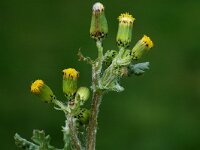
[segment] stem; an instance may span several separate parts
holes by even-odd
[[[79,140],[77,134],[76,128],[73,120],[73,115],[72,117],[69,113],[66,117],[67,119],[69,130],[69,131],[71,138],[72,143],[76,150],[82,150],[83,149]]]
[[[67,106],[60,101],[56,99],[56,100],[53,101],[55,105],[59,106],[60,108],[60,110],[64,111],[65,114],[68,114],[69,110],[68,110]]]
[[[63,133],[65,137],[65,134],[70,135],[72,143],[76,150],[82,150],[82,147],[80,141],[79,141],[76,129],[76,126],[74,122],[73,117],[71,113],[71,110],[61,102],[58,100],[54,100],[54,104],[60,107],[61,110],[63,110],[66,116],[66,124],[65,131],[63,132],[68,132],[70,133]],[[68,141],[64,141],[67,143],[68,143]],[[67,144],[66,147],[68,146]],[[67,138],[66,140],[68,140]]]
[[[98,123],[97,120],[99,111],[99,107],[101,103],[102,97],[102,92],[103,91],[99,90],[93,93],[92,103],[91,114],[88,127],[87,142],[87,150],[95,150],[96,140],[96,136]]]
[[[82,53],[80,48],[78,51],[78,54],[77,54],[79,58],[79,61],[84,61],[88,63],[89,64],[90,64],[94,63],[92,59],[89,57],[82,56],[84,55]]]
[[[97,79],[101,78],[100,77],[101,72],[102,68],[103,58],[103,52],[102,41],[101,40],[97,40],[96,43],[96,45],[98,49],[98,58],[96,62],[96,69]]]
[[[98,58],[92,66],[92,83],[93,93],[91,109],[91,113],[89,121],[89,124],[87,130],[87,150],[95,150],[96,140],[96,136],[98,123],[97,121],[99,110],[99,106],[100,106],[103,94],[102,90],[99,89],[100,74],[101,74],[103,59],[103,50],[102,43],[99,39],[96,43],[96,45],[98,49]]]

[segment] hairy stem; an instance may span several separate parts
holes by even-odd
[[[98,58],[92,66],[92,83],[93,93],[91,109],[91,113],[89,121],[89,124],[87,130],[87,150],[95,150],[96,140],[96,136],[98,123],[97,121],[99,110],[99,106],[100,106],[103,94],[102,90],[99,89],[100,74],[101,74],[103,59],[103,50],[102,43],[100,40],[96,42],[96,45],[98,49]]]
[[[98,116],[99,108],[102,98],[102,91],[98,90],[93,93],[92,103],[91,114],[89,122],[89,125],[87,131],[88,129],[87,140],[87,150],[95,150],[96,140],[97,127],[98,123],[97,120]]]
[[[101,72],[102,68],[103,58],[103,52],[102,41],[101,40],[97,40],[96,44],[98,51],[98,58],[96,62],[96,71],[97,79],[101,78],[100,77]]]
[[[56,99],[53,101],[55,105],[59,107],[60,108],[56,108],[63,111],[64,111],[65,114],[68,114],[68,110],[69,111],[66,105],[60,101]]]
[[[83,149],[79,140],[78,137],[75,125],[73,119],[73,115],[72,117],[69,113],[66,117],[67,117],[68,127],[69,127],[69,131],[71,138],[72,144],[76,150],[82,150]]]

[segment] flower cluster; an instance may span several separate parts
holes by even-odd
[[[122,13],[118,18],[119,24],[116,39],[117,50],[112,48],[103,53],[103,40],[108,36],[108,26],[105,14],[105,8],[100,2],[93,4],[90,31],[90,37],[95,40],[98,52],[98,57],[94,60],[88,57],[84,57],[80,51],[79,51],[78,55],[82,61],[85,61],[92,65],[92,84],[91,89],[93,93],[91,105],[90,109],[85,108],[85,104],[90,96],[90,89],[84,86],[78,87],[79,72],[73,68],[63,69],[63,77],[62,84],[63,90],[66,100],[62,101],[58,100],[49,86],[42,80],[38,79],[33,82],[30,89],[31,93],[39,97],[43,102],[54,104],[56,110],[60,110],[64,112],[66,117],[65,126],[62,131],[64,136],[64,148],[61,150],[95,150],[96,136],[98,123],[97,121],[99,109],[103,95],[109,91],[115,91],[120,92],[125,89],[120,84],[120,79],[125,76],[138,75],[142,75],[145,71],[149,69],[149,62],[137,63],[137,61],[141,59],[143,55],[153,47],[153,43],[149,36],[144,35],[132,48],[132,32],[135,19],[130,13]],[[50,149],[52,150],[57,149],[50,145],[50,137],[45,135],[44,131],[34,130],[32,139],[34,143],[28,141],[22,138],[17,133],[15,136],[15,140],[18,147],[29,150]]]
[[[132,36],[133,22],[134,24],[135,19],[131,14],[127,13],[123,13],[118,17],[119,23],[118,30],[116,38],[116,42],[119,49],[120,50],[107,50],[105,54],[103,56],[103,61],[106,67],[102,74],[103,74],[101,78],[100,77],[99,87],[100,89],[105,90],[115,91],[119,92],[124,90],[124,88],[120,86],[119,82],[121,78],[125,75],[129,75],[136,72],[134,69],[138,70],[138,68],[132,66],[135,62],[135,61],[139,59],[147,52],[153,47],[153,43],[149,36],[144,35],[135,45],[132,49],[129,48],[131,44]],[[98,37],[99,33],[105,33],[105,30],[98,30],[102,27],[107,27],[106,23],[107,23],[105,16],[104,15],[106,14],[96,13],[98,14],[94,13],[92,15],[92,21],[91,25],[92,33],[92,38],[96,39],[97,42],[102,41],[103,38],[99,36]],[[143,65],[139,65],[144,67],[140,68],[143,72],[148,68],[147,64],[149,65],[149,63],[144,63]],[[97,20],[98,17],[104,19],[102,20]],[[137,67],[138,65],[135,64]],[[140,74],[135,74],[138,75]]]
[[[66,113],[70,113],[76,118],[79,123],[84,124],[88,123],[89,114],[90,112],[89,110],[85,108],[81,108],[84,104],[89,98],[90,92],[88,88],[86,87],[79,87],[78,89],[78,82],[79,72],[72,68],[68,68],[63,70],[63,92],[65,95],[67,99],[66,103],[68,104],[66,105],[60,106],[63,103],[59,103],[61,102],[57,100],[51,89],[48,85],[45,84],[43,80],[35,80],[31,85],[31,93],[35,94],[35,95],[39,96],[42,101],[48,103],[53,103],[56,105],[60,105],[58,106],[66,112]]]

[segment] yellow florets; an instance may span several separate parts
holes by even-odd
[[[37,80],[33,82],[31,86],[31,92],[34,94],[39,94],[40,93],[40,89],[44,86],[44,82],[41,80]]]
[[[64,76],[64,78],[73,78],[74,79],[79,77],[79,74],[75,69],[71,68],[67,68],[69,69],[65,69],[63,70]]]
[[[149,49],[153,47],[153,42],[152,41],[148,36],[144,35],[142,39],[142,42],[146,43],[145,44]]]
[[[118,17],[119,21],[119,22],[126,23],[133,23],[135,19],[136,18],[131,17],[133,16],[128,13],[124,13],[122,14]]]

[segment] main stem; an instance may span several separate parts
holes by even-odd
[[[97,121],[99,110],[99,106],[100,106],[103,94],[103,92],[99,87],[100,76],[102,67],[103,57],[103,50],[102,43],[100,40],[96,42],[96,45],[98,49],[98,57],[94,64],[92,66],[92,83],[93,93],[91,109],[91,113],[89,121],[89,123],[87,131],[87,150],[95,150],[96,140],[96,136],[98,123]]]

